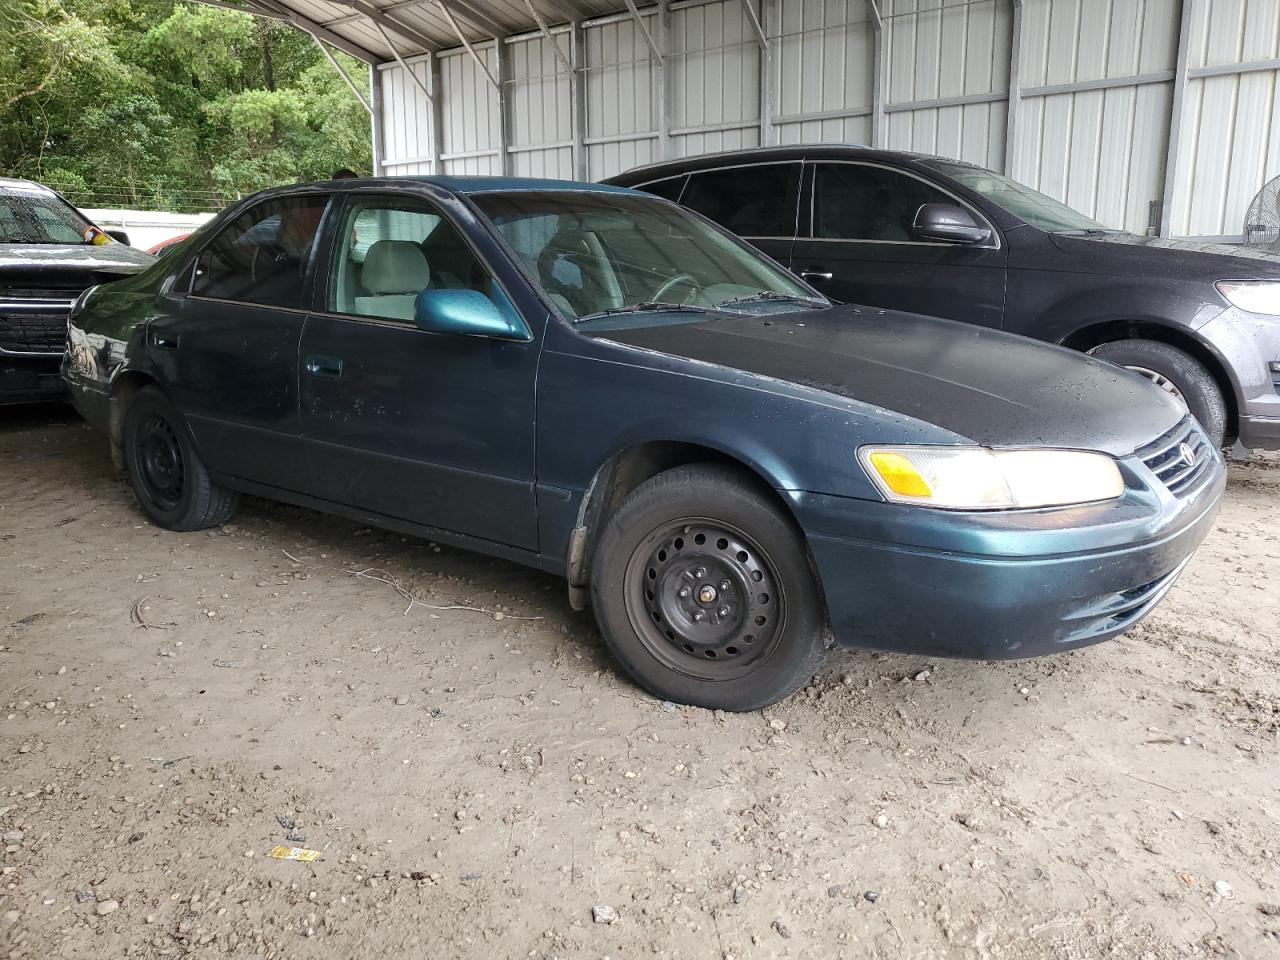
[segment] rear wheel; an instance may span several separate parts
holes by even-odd
[[[726,469],[707,465],[678,467],[652,478],[632,492],[606,526],[595,551],[592,578],[593,608],[607,644],[624,668],[640,685],[666,700],[737,711],[761,708],[782,699],[804,684],[820,666],[825,654],[822,603],[801,537],[781,510]]]
[[[147,386],[133,395],[125,415],[122,439],[127,472],[141,508],[157,524],[172,530],[189,531],[220,525],[231,517],[238,502],[238,494],[214,483],[192,444],[180,414],[157,387]]]
[[[1215,446],[1222,447],[1227,424],[1227,409],[1223,395],[1212,375],[1198,360],[1178,348],[1157,341],[1134,339],[1102,344],[1089,351],[1091,355],[1121,365],[1147,379],[1176,399],[1193,414]]]

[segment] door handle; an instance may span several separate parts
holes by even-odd
[[[308,373],[314,376],[333,379],[337,379],[341,377],[343,363],[340,358],[317,355],[311,355],[305,359],[305,368]]]
[[[830,271],[825,271],[815,267],[810,267],[799,272],[799,276],[807,281],[820,280],[831,280],[834,274]]]
[[[152,331],[150,339],[153,346],[157,348],[169,350],[176,350],[179,344],[179,340],[177,336],[172,334],[167,334],[157,331]]]

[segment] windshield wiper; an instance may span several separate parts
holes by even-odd
[[[714,308],[722,308],[736,304],[763,301],[783,301],[803,303],[822,306],[826,305],[828,301],[799,295],[792,295],[772,290],[762,290],[752,294],[731,298],[715,303]]]
[[[712,308],[696,305],[684,304],[656,301],[648,301],[619,307],[611,308],[578,318],[578,323],[590,320],[617,315],[644,312],[681,312],[704,313],[711,312]]]
[[[1113,235],[1122,235],[1128,232],[1123,230],[1099,228],[1071,228],[1052,231],[1054,234],[1063,235],[1108,236]]]

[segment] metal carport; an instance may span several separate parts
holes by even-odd
[[[378,173],[501,173],[596,179],[651,160],[773,143],[844,141],[953,156],[1002,170],[1113,226],[1171,236],[1239,237],[1248,201],[1267,179],[1280,173],[1280,97],[1280,0],[660,0],[655,6],[615,0],[246,0],[242,6],[202,0],[286,21],[370,64],[375,165]]]

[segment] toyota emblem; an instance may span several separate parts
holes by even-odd
[[[1179,450],[1182,460],[1189,466],[1194,466],[1196,463],[1196,451],[1186,442],[1179,443]]]

